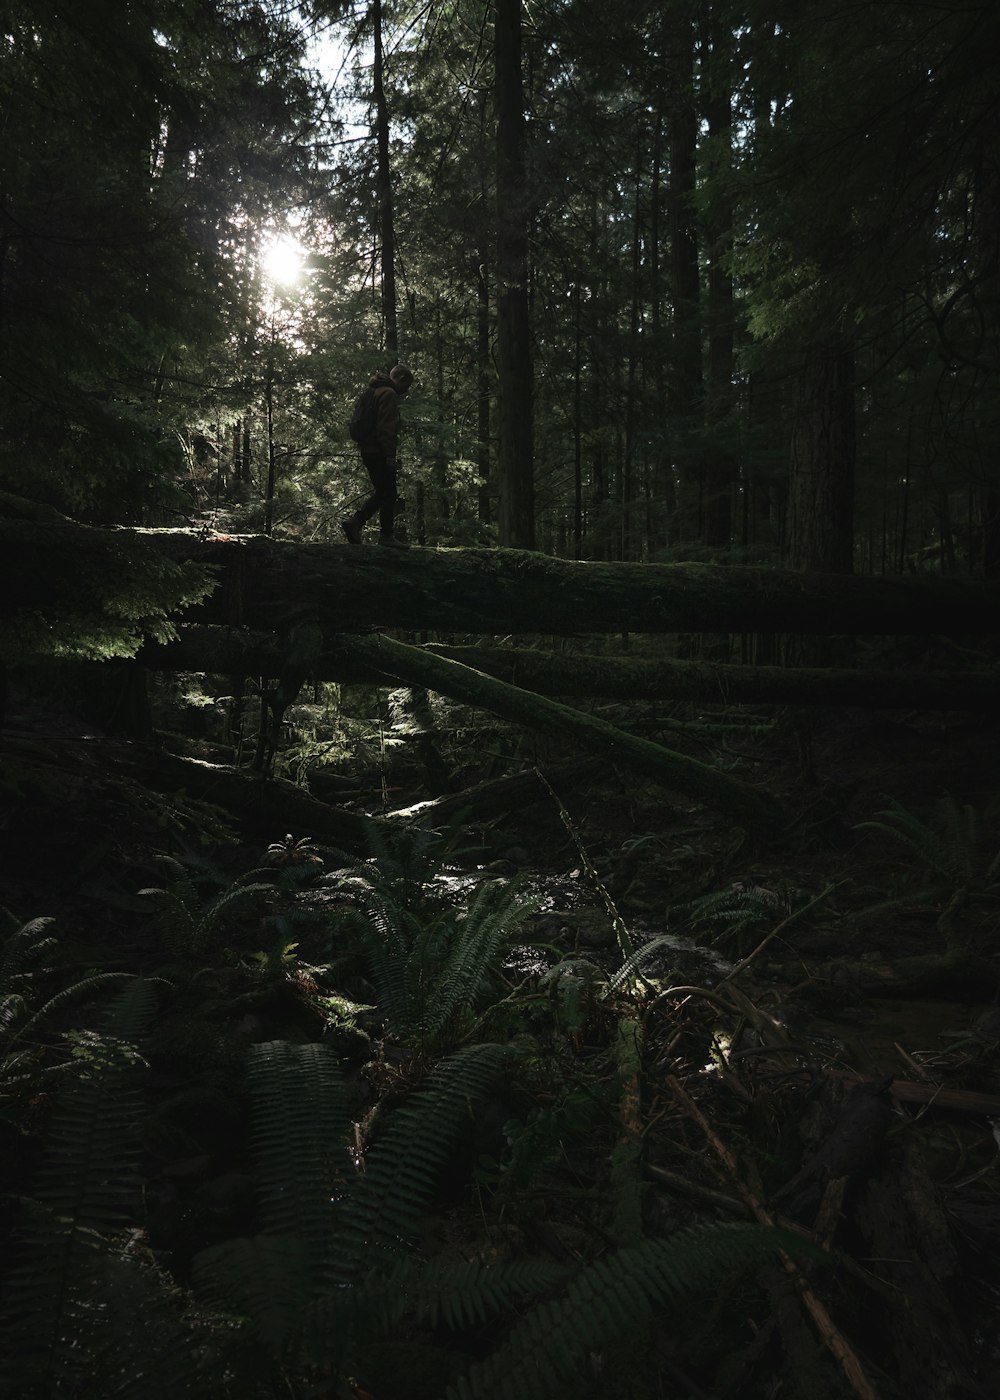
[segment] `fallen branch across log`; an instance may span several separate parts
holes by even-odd
[[[393,819],[415,819],[433,824],[440,822],[448,823],[460,817],[470,822],[489,821],[540,802],[552,802],[551,789],[535,768],[485,781],[463,791],[421,801],[406,808],[396,808],[387,815]],[[570,762],[557,767],[549,776],[563,788],[569,788],[587,777],[596,777],[605,771],[603,766],[594,759]]]
[[[637,771],[646,777],[722,812],[754,833],[774,835],[788,822],[782,807],[774,798],[714,768],[645,739],[632,736],[599,719],[546,698],[523,691],[449,659],[382,636],[354,637],[342,635],[329,644],[350,659],[361,662],[404,685],[425,687],[513,721],[574,742],[587,751]]]

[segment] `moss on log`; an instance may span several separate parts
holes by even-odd
[[[503,634],[711,631],[766,631],[815,634],[970,633],[995,631],[1000,613],[1000,585],[928,576],[892,578],[807,574],[783,570],[688,563],[668,565],[571,561],[523,551],[496,549],[386,549],[248,537],[206,537],[191,531],[113,529],[0,518],[0,575],[8,606],[25,614],[48,613],[71,601],[75,610],[102,612],[106,592],[120,592],[123,560],[154,560],[210,569],[219,581],[212,594],[188,619],[281,631],[305,615],[313,615],[326,629],[344,632],[391,628]],[[128,579],[143,599],[151,586],[146,565],[135,564]]]
[[[775,834],[786,822],[786,816],[775,798],[702,763],[653,742],[630,735],[604,721],[547,698],[517,688],[457,662],[416,647],[378,635],[364,637],[340,636],[329,643],[333,648],[404,685],[421,686],[527,726],[575,742],[583,749],[635,770],[650,779],[720,811],[748,829]]]

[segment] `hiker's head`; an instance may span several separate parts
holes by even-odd
[[[399,364],[393,367],[390,372],[390,378],[399,396],[405,394],[413,382],[414,376],[411,370],[407,366]]]

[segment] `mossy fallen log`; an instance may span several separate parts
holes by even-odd
[[[161,749],[143,761],[143,781],[154,790],[170,792],[182,791],[222,809],[235,820],[244,834],[263,841],[278,841],[289,832],[297,839],[304,836],[354,852],[366,850],[367,818],[361,814],[335,807],[312,796],[291,782],[225,766],[178,756]]]
[[[423,647],[428,653],[458,662],[517,687],[553,697],[584,697],[646,701],[681,700],[701,704],[780,704],[1000,712],[1000,671],[929,673],[733,665],[612,654],[556,653],[531,647],[455,646],[431,643]],[[278,676],[304,664],[314,678],[350,684],[380,684],[384,678],[374,668],[320,642],[307,659],[275,634],[205,626],[184,626],[175,642],[145,647],[140,658],[151,669]]]
[[[774,834],[786,824],[787,818],[778,800],[716,769],[650,741],[630,735],[604,721],[547,698],[516,688],[455,661],[380,635],[357,637],[343,635],[329,640],[328,646],[404,685],[421,686],[527,726],[569,740],[607,760],[635,770],[644,776],[730,816],[736,823],[756,832]]]
[[[208,599],[185,612],[188,619],[281,631],[306,614],[314,616],[325,629],[344,632],[403,628],[500,635],[702,631],[728,632],[761,631],[814,634],[993,633],[1000,615],[1000,585],[929,576],[891,578],[809,574],[777,569],[696,564],[645,564],[574,561],[509,549],[386,549],[250,537],[214,537],[186,530],[133,530],[0,517],[0,581],[9,619],[59,622],[61,615],[101,618],[110,599],[115,610],[128,606],[124,581],[155,620],[157,589],[171,593],[170,612],[180,596],[193,597],[198,571],[208,570],[218,581]]]

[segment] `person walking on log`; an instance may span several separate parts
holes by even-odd
[[[397,456],[400,420],[399,402],[411,386],[414,376],[407,366],[398,364],[387,374],[379,373],[373,375],[368,387],[358,400],[350,430],[359,448],[362,459],[374,489],[372,495],[350,516],[339,523],[350,544],[361,544],[363,527],[372,516],[379,513],[379,544],[399,548],[407,546],[395,533],[398,463]]]

